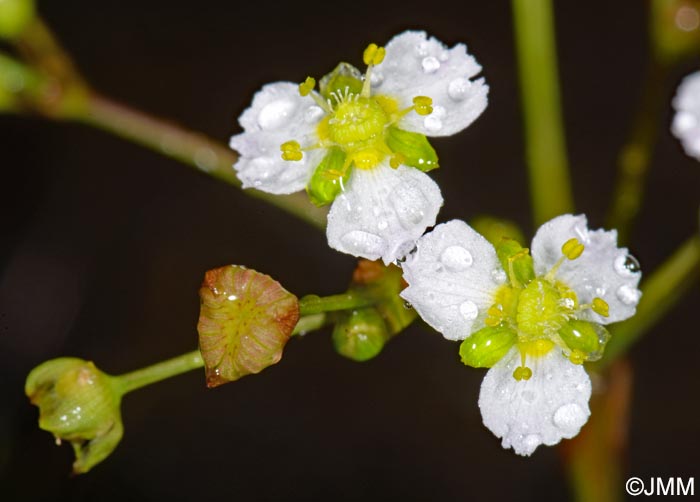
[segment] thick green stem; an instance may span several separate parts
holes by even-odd
[[[351,292],[324,297],[320,297],[313,295],[309,295],[302,298],[299,303],[301,315],[306,316],[325,312],[329,312],[366,307],[374,305],[375,301],[364,296]]]
[[[560,104],[553,9],[551,0],[512,0],[517,53],[518,57],[525,132],[525,144],[530,180],[531,199],[535,225],[539,225],[558,215],[572,212],[574,208],[566,155],[564,129]]]
[[[633,222],[640,209],[652,156],[658,127],[661,122],[662,103],[664,103],[664,89],[663,84],[666,79],[667,67],[659,63],[651,63],[648,70],[638,111],[628,139],[621,151],[618,160],[618,177],[606,227],[618,229],[618,242],[625,245],[628,241]]]
[[[181,374],[205,366],[199,350],[195,350],[190,352],[162,362],[128,373],[114,377],[117,383],[118,388],[125,394],[143,387]]]
[[[605,356],[599,364],[606,366],[626,352],[630,346],[668,312],[700,276],[700,236],[693,236],[680,247],[675,253],[642,284],[643,295],[634,316],[628,320],[613,326],[610,331],[612,335],[605,352]]]

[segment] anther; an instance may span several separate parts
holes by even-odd
[[[526,380],[526,381],[530,379],[532,375],[532,371],[529,367],[521,366],[515,369],[513,373],[513,377],[518,381]]]
[[[303,155],[300,144],[296,141],[292,140],[284,143],[279,147],[282,153],[282,159],[288,161],[298,161],[302,159]]]
[[[574,260],[581,256],[585,248],[585,247],[579,240],[575,238],[571,238],[563,244],[561,250],[564,256],[570,260]]]
[[[399,152],[397,152],[390,158],[389,162],[391,168],[396,169],[400,166],[400,165],[405,163],[406,159],[405,155]]]
[[[602,298],[597,297],[593,299],[591,307],[594,312],[604,317],[609,317],[609,306],[607,302],[605,302]]]
[[[425,116],[432,113],[433,109],[432,104],[433,102],[431,98],[427,96],[417,96],[413,98],[414,108],[417,114]]]
[[[503,320],[503,310],[496,305],[492,305],[487,312],[487,316],[484,321],[485,324],[490,327],[494,327],[500,325]]]
[[[586,361],[587,357],[585,353],[582,351],[578,349],[574,349],[569,356],[569,360],[574,364],[580,365],[581,364]]]
[[[386,51],[384,47],[380,47],[373,43],[368,45],[363,54],[363,60],[366,65],[377,65],[381,63],[384,59]]]
[[[299,85],[299,92],[301,96],[306,96],[314,89],[316,84],[316,80],[312,77],[308,76],[304,82]]]

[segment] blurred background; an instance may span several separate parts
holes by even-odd
[[[0,118],[0,197],[3,246],[0,251],[0,496],[4,500],[416,500],[566,500],[570,497],[559,449],[540,447],[530,459],[506,451],[482,424],[476,401],[484,372],[460,364],[456,345],[418,322],[391,341],[377,359],[356,364],[334,353],[328,329],[291,340],[280,363],[258,375],[207,391],[203,371],[194,371],[127,396],[123,404],[124,439],[109,459],[84,476],[70,477],[71,447],[56,447],[50,434],[37,428],[38,410],[29,404],[22,389],[27,372],[44,360],[65,355],[90,359],[109,374],[126,372],[196,348],[199,286],[205,270],[230,263],[242,264],[272,275],[294,294],[332,294],[346,289],[355,260],[330,249],[320,231],[225,184],[143,148],[80,125],[3,114]],[[433,174],[446,201],[439,221],[485,214],[512,219],[532,236],[510,1],[295,2],[191,2],[119,0],[115,1],[38,2],[40,11],[90,83],[107,96],[203,132],[223,142],[239,130],[236,120],[261,84],[279,80],[302,81],[308,74],[320,78],[342,59],[360,65],[362,49],[370,42],[384,43],[406,28],[421,28],[450,45],[464,41],[480,63],[491,90],[489,108],[468,130],[454,137],[434,141],[443,167]],[[563,103],[577,209],[586,213],[593,228],[602,226],[614,184],[617,155],[631,124],[649,59],[646,3],[627,0],[616,2],[557,2],[556,16]],[[635,374],[626,473],[643,478],[700,476],[698,338],[698,287],[629,352]],[[700,66],[700,57],[675,67],[663,90],[666,101],[644,207],[631,238],[631,249],[648,275],[698,228],[700,163],[685,156],[669,131],[671,98],[681,77]]]

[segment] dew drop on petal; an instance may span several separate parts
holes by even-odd
[[[432,115],[430,115],[424,118],[424,126],[428,131],[433,132],[437,132],[441,130],[443,126],[441,119]]]
[[[360,255],[381,255],[385,247],[385,242],[383,238],[375,234],[359,230],[354,230],[347,233],[341,237],[341,241],[349,253]]]
[[[271,102],[263,107],[258,116],[258,123],[263,130],[275,130],[287,124],[297,105],[292,101],[285,99],[280,99]]]
[[[538,434],[529,434],[523,438],[523,444],[525,451],[529,454],[533,452],[542,443],[541,438]]]
[[[638,303],[641,296],[641,292],[639,290],[628,285],[622,285],[617,289],[616,294],[617,298],[625,305],[635,305]]]
[[[562,406],[555,411],[553,418],[554,424],[560,429],[566,433],[572,434],[577,432],[587,419],[587,414],[581,406],[575,403],[571,403]]]
[[[383,72],[377,70],[373,70],[371,74],[370,79],[371,86],[376,87],[377,87],[381,86],[384,81],[384,76]]]
[[[640,271],[640,264],[633,256],[624,254],[617,257],[614,262],[614,268],[616,272],[620,275],[624,277],[631,277],[636,273]]]
[[[314,123],[318,121],[322,117],[324,113],[322,109],[318,106],[315,105],[308,108],[305,113],[305,119],[307,123]]]
[[[507,277],[506,273],[503,269],[497,268],[496,268],[491,271],[491,276],[493,280],[496,284],[502,284],[506,281]]]
[[[385,230],[388,226],[387,220],[381,219],[377,221],[377,228],[380,230]]]
[[[461,314],[466,320],[471,321],[477,318],[479,311],[477,305],[473,302],[468,300],[459,305],[459,310]]]
[[[423,70],[425,74],[430,74],[434,73],[440,68],[441,64],[438,59],[432,56],[429,56],[422,59],[421,64]]]
[[[470,252],[461,246],[454,245],[446,248],[440,255],[440,262],[450,271],[456,272],[465,270],[471,266],[473,262],[473,258]]]
[[[471,87],[471,83],[468,79],[460,77],[451,81],[448,85],[448,96],[454,101],[461,101],[465,99]]]
[[[428,42],[423,42],[419,43],[416,47],[416,53],[417,55],[422,57],[427,56],[429,47]]]

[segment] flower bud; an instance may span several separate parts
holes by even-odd
[[[0,0],[0,38],[6,38],[10,39],[18,36],[34,17],[36,12],[35,5],[33,0]]]
[[[379,354],[389,337],[385,322],[379,312],[374,308],[365,308],[352,311],[349,315],[337,323],[333,331],[332,338],[335,349],[338,353],[350,359],[361,362],[371,359]]]
[[[120,413],[121,393],[113,378],[97,369],[93,363],[76,358],[58,358],[43,363],[32,370],[28,376],[25,386],[25,392],[32,403],[40,408],[39,427],[55,435],[57,444],[64,440],[69,441],[73,447],[76,457],[73,467],[75,474],[85,473],[108,456],[118,444],[123,434],[123,428]]]

